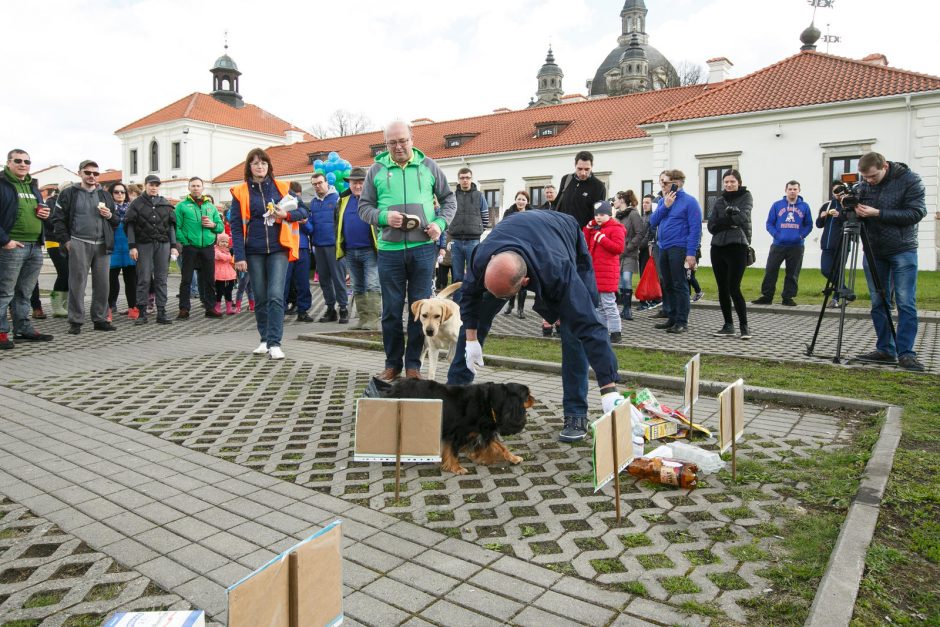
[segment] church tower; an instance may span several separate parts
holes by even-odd
[[[561,69],[555,62],[551,46],[549,46],[548,52],[544,63],[537,75],[537,79],[538,89],[534,100],[529,103],[528,107],[539,106],[543,106],[561,103],[561,98],[564,93],[562,85],[562,80],[564,75]]]
[[[216,60],[211,70],[213,77],[213,89],[210,95],[217,100],[235,108],[241,108],[245,106],[243,99],[239,91],[239,77],[241,73],[233,59],[227,53],[227,42],[224,47],[226,52]]]
[[[605,73],[608,94],[625,94],[649,91],[649,62],[646,52],[640,45],[638,32],[632,33],[629,47],[624,51],[619,60],[618,66],[612,68]]]
[[[634,34],[637,36],[639,43],[644,45],[648,44],[648,36],[645,30],[645,20],[648,12],[643,0],[626,0],[620,15],[622,22],[622,33],[618,39],[619,46],[625,46],[629,44]]]

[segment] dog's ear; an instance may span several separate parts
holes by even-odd
[[[418,319],[420,315],[420,311],[425,301],[424,299],[413,302],[410,308],[414,319]]]
[[[453,308],[449,306],[442,306],[442,322],[446,321],[453,316]]]

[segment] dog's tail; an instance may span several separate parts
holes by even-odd
[[[463,282],[457,282],[448,286],[442,290],[437,293],[437,297],[442,298],[448,298],[454,293],[461,288]]]

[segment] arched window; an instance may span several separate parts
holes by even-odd
[[[159,170],[159,154],[158,145],[156,140],[152,140],[150,144],[150,164],[149,171],[154,172]]]
[[[223,77],[222,82],[222,89],[224,90],[231,91],[232,87],[232,85],[231,78],[227,75]]]
[[[550,82],[550,84],[553,88],[555,85],[555,79],[551,79]]]

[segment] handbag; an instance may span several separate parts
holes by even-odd
[[[748,246],[747,259],[746,265],[749,266],[753,265],[756,261],[756,253],[752,246]]]

